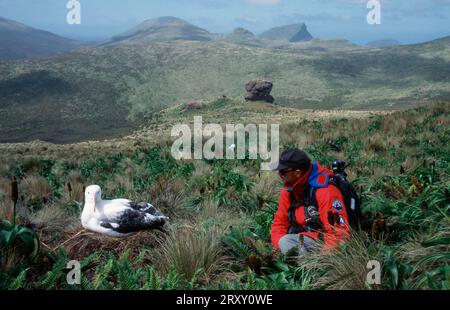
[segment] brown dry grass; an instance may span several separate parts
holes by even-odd
[[[396,257],[404,263],[414,267],[410,275],[410,279],[411,283],[415,283],[416,287],[412,287],[412,289],[422,289],[426,288],[426,273],[430,274],[445,262],[446,262],[447,266],[450,262],[449,258],[442,258],[450,252],[450,245],[446,244],[443,244],[431,246],[424,246],[424,242],[434,239],[435,240],[440,238],[444,239],[450,237],[450,230],[448,225],[446,226],[437,226],[432,229],[426,234],[413,236],[409,238],[396,250]],[[425,259],[433,256],[441,258],[439,259]]]
[[[172,267],[188,281],[192,279],[195,274],[203,281],[207,282],[222,270],[224,269],[227,263],[227,259],[223,254],[223,249],[221,245],[221,241],[224,231],[218,227],[212,227],[206,228],[196,225],[191,225],[186,224],[182,225],[170,227],[169,234],[166,238],[159,239],[159,247],[155,253],[154,262],[157,269],[168,273]]]
[[[3,200],[9,199],[11,190],[11,180],[9,179],[0,177],[0,201]]]
[[[118,188],[122,188],[126,190],[126,192],[130,193],[134,193],[134,188],[133,177],[128,175],[129,174],[117,174],[114,178],[113,180],[110,180],[105,183],[103,190],[106,192],[110,193],[114,192],[114,190]]]
[[[12,221],[13,215],[13,203],[8,201],[2,200],[0,200],[0,219],[5,219],[11,221]]]
[[[15,164],[15,160],[10,156],[5,156],[2,160],[0,167],[0,177],[8,177],[10,173],[12,166],[13,168]]]
[[[0,249],[0,273],[8,273],[15,269],[17,265],[17,264],[23,261],[24,259],[23,255],[18,254],[13,248],[10,248],[6,249]]]
[[[23,179],[20,183],[19,188],[21,192],[26,193],[24,204],[28,204],[30,202],[41,202],[46,203],[51,200],[52,196],[52,189],[49,183],[44,177],[32,175],[30,175]]]
[[[0,178],[0,220],[2,219],[6,219],[12,221],[13,213],[13,203],[11,199],[11,180],[10,180],[6,178]]]
[[[281,191],[282,185],[280,181],[278,174],[270,171],[271,172],[262,172],[259,176],[255,178],[255,182],[252,188],[252,193],[257,194],[263,195],[266,197],[277,197]]]
[[[158,119],[157,126],[152,125],[124,137],[100,141],[90,141],[73,144],[56,145],[40,141],[35,141],[28,143],[0,144],[0,159],[9,159],[4,162],[12,163],[16,160],[28,158],[32,166],[36,157],[44,157],[48,159],[59,160],[64,155],[72,166],[76,167],[79,163],[77,159],[92,154],[101,152],[126,154],[131,151],[135,150],[137,146],[146,148],[165,143],[172,143],[168,139],[173,124],[179,123],[180,115],[176,108],[170,109],[177,112],[163,113],[163,117]],[[344,117],[349,119],[354,123],[355,129],[359,129],[364,120],[360,121],[370,115],[387,115],[391,112],[361,111],[341,111],[335,110],[319,111],[290,108],[270,105],[263,103],[253,103],[253,110],[249,109],[246,103],[233,103],[232,109],[237,112],[230,113],[230,106],[226,106],[220,109],[210,111],[204,115],[204,122],[219,122],[223,124],[229,123],[258,124],[265,124],[269,122],[275,124],[297,124],[305,120],[328,120],[339,119]],[[305,132],[305,136],[297,138],[301,141],[315,141],[316,138]],[[292,141],[297,140],[296,136],[292,134]],[[239,113],[239,111],[246,111],[249,113]],[[218,113],[220,120],[214,115]],[[188,122],[193,120],[189,117]]]
[[[48,205],[36,212],[32,212],[28,215],[30,224],[32,225],[38,233],[39,239],[47,245],[54,244],[60,241],[61,236],[68,230],[77,225],[78,218],[74,216],[69,214],[59,206],[52,204],[53,205]]]
[[[319,275],[311,281],[313,288],[321,289],[340,290],[354,290],[381,289],[381,285],[375,285],[369,286],[366,282],[368,272],[367,265],[369,261],[374,260],[383,261],[382,252],[383,242],[370,242],[366,233],[358,233],[354,232],[349,240],[341,247],[340,251],[332,251],[315,253],[311,254],[308,258],[300,257],[300,263],[304,268],[315,271],[314,274]]]
[[[187,215],[184,207],[183,206],[183,202],[186,192],[186,181],[180,178],[176,178],[172,180],[167,180],[163,177],[149,187],[150,202],[158,209],[164,214],[172,219],[175,218],[183,218]],[[171,174],[166,177],[170,178]]]
[[[420,164],[417,159],[412,158],[411,156],[407,156],[405,160],[402,165],[405,170],[405,172],[411,172],[415,170]]]
[[[83,187],[87,187],[83,179],[79,170],[73,170],[68,173],[68,175],[67,180],[65,188],[65,193],[67,201],[74,201],[83,202],[84,200],[84,192]],[[69,193],[67,183],[70,183],[72,189],[72,193]]]

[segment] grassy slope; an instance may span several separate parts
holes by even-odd
[[[170,157],[168,139],[160,135],[160,128],[150,128],[127,139],[60,146],[38,143],[1,146],[0,159],[3,163],[0,172],[0,209],[5,217],[8,213],[8,177],[18,176],[21,195],[21,222],[32,222],[43,242],[42,255],[35,264],[16,258],[21,264],[3,260],[0,269],[0,285],[15,287],[68,288],[61,267],[68,258],[84,259],[84,274],[87,280],[95,277],[96,281],[83,281],[83,288],[120,288],[124,289],[151,288],[242,288],[253,289],[366,288],[448,288],[447,273],[449,247],[441,237],[448,237],[449,217],[450,162],[448,141],[450,116],[450,105],[442,104],[386,115],[359,117],[336,115],[314,120],[290,119],[282,124],[281,136],[284,147],[295,145],[303,147],[317,160],[325,164],[337,158],[351,160],[350,177],[363,192],[365,213],[370,220],[365,226],[368,235],[354,237],[351,244],[336,255],[319,254],[298,263],[273,256],[268,243],[268,232],[278,196],[279,180],[275,174],[258,174],[258,163],[251,161],[192,161],[176,162]],[[125,241],[110,240],[81,231],[78,218],[83,197],[82,185],[100,184],[106,197],[124,197],[149,200],[172,218],[166,235],[151,232],[140,234]],[[236,120],[237,113],[247,120],[246,111],[237,104],[213,102],[203,111],[207,118],[227,109],[230,120]],[[382,285],[368,286],[365,282],[367,259],[380,259],[384,269]],[[265,109],[268,118],[274,115],[272,106],[260,105],[252,109],[256,120]],[[161,117],[162,122],[180,114],[179,108],[173,108]],[[11,282],[27,264],[31,267],[19,281]],[[68,253],[51,251],[67,240],[64,247]],[[72,193],[63,185],[71,182]],[[167,241],[159,244],[154,239],[162,238]]]
[[[20,62],[0,62],[0,114],[8,116],[0,125],[0,141],[12,141],[40,139],[57,142],[68,142],[129,132],[131,127],[145,123],[145,118],[154,111],[195,99],[210,99],[224,94],[232,98],[243,98],[244,86],[249,79],[263,78],[272,79],[275,84],[273,95],[279,105],[323,109],[337,108],[356,109],[397,109],[411,106],[418,102],[429,102],[449,97],[448,89],[450,72],[448,37],[429,44],[397,47],[382,50],[362,48],[332,41],[317,41],[275,48],[262,48],[237,45],[225,42],[190,42],[154,43],[143,45],[125,45],[113,48],[86,49],[42,60],[31,60]],[[41,83],[36,83],[40,76],[48,77]],[[61,86],[54,91],[54,84]],[[79,121],[88,119],[89,123]]]
[[[0,59],[15,59],[31,57],[39,57],[63,53],[80,47],[86,45],[81,42],[64,38],[49,32],[36,29],[17,22],[0,17]]]

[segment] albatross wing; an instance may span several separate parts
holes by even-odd
[[[154,216],[148,213],[141,212],[134,209],[126,209],[122,214],[109,223],[114,231],[125,234],[142,230],[153,229],[157,229],[163,226],[166,222],[167,218],[163,216]]]

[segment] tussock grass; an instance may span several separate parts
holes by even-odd
[[[0,219],[5,219],[11,221],[13,220],[13,205],[12,201],[8,200],[0,200]]]
[[[3,177],[0,177],[0,201],[8,199],[10,199],[11,191],[11,180]]]
[[[22,191],[27,194],[24,197],[25,205],[34,204],[46,203],[50,201],[52,197],[52,189],[49,183],[44,177],[40,176],[31,175],[23,179],[19,186],[20,186]]]
[[[68,182],[65,184],[64,199],[63,201],[68,202],[72,201],[79,202],[84,202],[84,190],[86,186],[85,183],[75,181],[73,182]],[[69,188],[69,183],[70,185],[71,191],[69,191],[68,186]]]
[[[15,270],[18,266],[20,264],[21,264],[24,259],[23,255],[19,254],[14,248],[11,248],[7,249],[0,249],[0,273],[8,273]]]
[[[410,156],[407,156],[403,163],[402,162],[402,166],[405,170],[405,172],[411,172],[418,168],[421,163],[418,162],[418,160]]]
[[[254,186],[252,188],[251,192],[255,195],[259,194],[263,196],[267,199],[277,196],[281,192],[282,184],[279,177],[276,173],[270,172],[262,172],[259,176],[255,178]]]
[[[160,209],[163,213],[172,218],[181,218],[187,216],[186,211],[183,206],[184,206],[184,200],[186,192],[186,185],[184,180],[180,178],[170,179],[171,175],[166,178],[162,178],[150,186],[148,194],[153,205]]]
[[[4,161],[0,166],[0,176],[10,176],[10,171],[15,164],[15,160],[8,156],[5,156]]]
[[[223,256],[223,250],[221,245],[221,241],[224,231],[215,226],[207,227],[203,227],[196,225],[183,224],[185,225],[173,226],[169,231],[169,235],[165,238],[160,239],[160,246],[155,256],[154,261],[158,269],[168,273],[172,267],[188,281],[195,276],[208,283],[214,276],[225,268],[227,262],[227,258]]]
[[[450,266],[450,231],[449,227],[450,221],[442,226],[434,228],[427,234],[412,235],[402,244],[396,249],[395,254],[399,260],[410,266],[414,266],[408,275],[409,282],[414,284],[409,288],[414,289],[423,289],[429,287],[433,276],[439,275],[439,272],[443,274],[441,280],[444,285],[447,280],[447,290],[448,288],[448,275],[442,266]]]
[[[38,142],[18,145],[0,145],[0,161],[8,163],[0,175],[0,210],[6,218],[13,208],[8,197],[11,176],[15,175],[20,183],[21,206],[34,206],[27,209],[29,219],[19,217],[19,223],[32,225],[38,232],[42,240],[40,268],[30,270],[30,283],[25,287],[40,287],[34,281],[47,271],[64,264],[66,257],[59,252],[66,249],[68,257],[81,260],[92,255],[110,254],[107,264],[96,258],[88,268],[89,272],[107,270],[114,265],[112,274],[124,274],[137,267],[131,262],[141,254],[150,270],[147,283],[140,271],[130,280],[111,287],[124,288],[156,287],[179,288],[181,283],[188,288],[269,289],[373,289],[444,288],[448,248],[446,244],[430,244],[429,239],[447,237],[449,203],[448,138],[449,103],[442,103],[434,106],[390,114],[301,111],[254,103],[247,111],[242,103],[209,108],[206,117],[216,120],[221,115],[231,115],[229,119],[265,123],[269,112],[272,121],[281,123],[282,149],[302,143],[312,158],[327,166],[335,159],[350,161],[349,174],[364,199],[364,211],[367,218],[363,232],[356,235],[337,252],[321,253],[292,260],[272,253],[269,235],[281,185],[277,173],[259,173],[257,163],[247,160],[225,161],[172,161],[170,155],[170,145],[161,130],[167,130],[173,121],[179,121],[180,115],[169,111],[159,119],[161,124],[120,140],[87,142],[75,145],[52,145]],[[166,231],[144,232],[125,239],[113,239],[82,230],[79,217],[84,200],[82,186],[96,183],[104,188],[106,198],[122,197],[150,202],[171,218]],[[382,286],[368,286],[365,282],[368,260],[380,260],[383,267]],[[395,283],[390,270],[396,268],[399,280]],[[155,274],[170,281],[170,285],[157,280]],[[33,205],[30,199],[34,190],[37,201]],[[107,278],[100,287],[110,288]],[[70,181],[72,190],[70,198],[67,185]],[[62,288],[49,283],[48,288]],[[110,263],[120,257],[118,265]],[[44,203],[44,196],[51,197]]]
[[[299,257],[299,265],[308,270],[312,270],[314,275],[311,284],[312,288],[320,289],[341,290],[354,290],[381,289],[382,285],[371,285],[367,284],[367,276],[368,272],[367,265],[369,261],[374,260],[381,262],[383,261],[383,243],[379,241],[371,240],[367,234],[363,232],[353,232],[349,240],[336,250],[325,252],[314,253],[307,257]]]
[[[55,204],[50,204],[52,205],[47,205],[43,208],[37,211],[28,214],[28,219],[30,223],[39,233],[39,237],[41,240],[45,240],[45,242],[54,244],[56,240],[56,242],[61,239],[61,234],[63,234],[71,228],[78,220],[78,218],[70,214],[67,210],[63,210],[62,207]]]

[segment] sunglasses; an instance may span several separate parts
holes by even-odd
[[[289,172],[293,172],[295,170],[291,169],[284,169],[286,170],[281,170],[280,169],[279,174],[281,177],[285,177]]]

